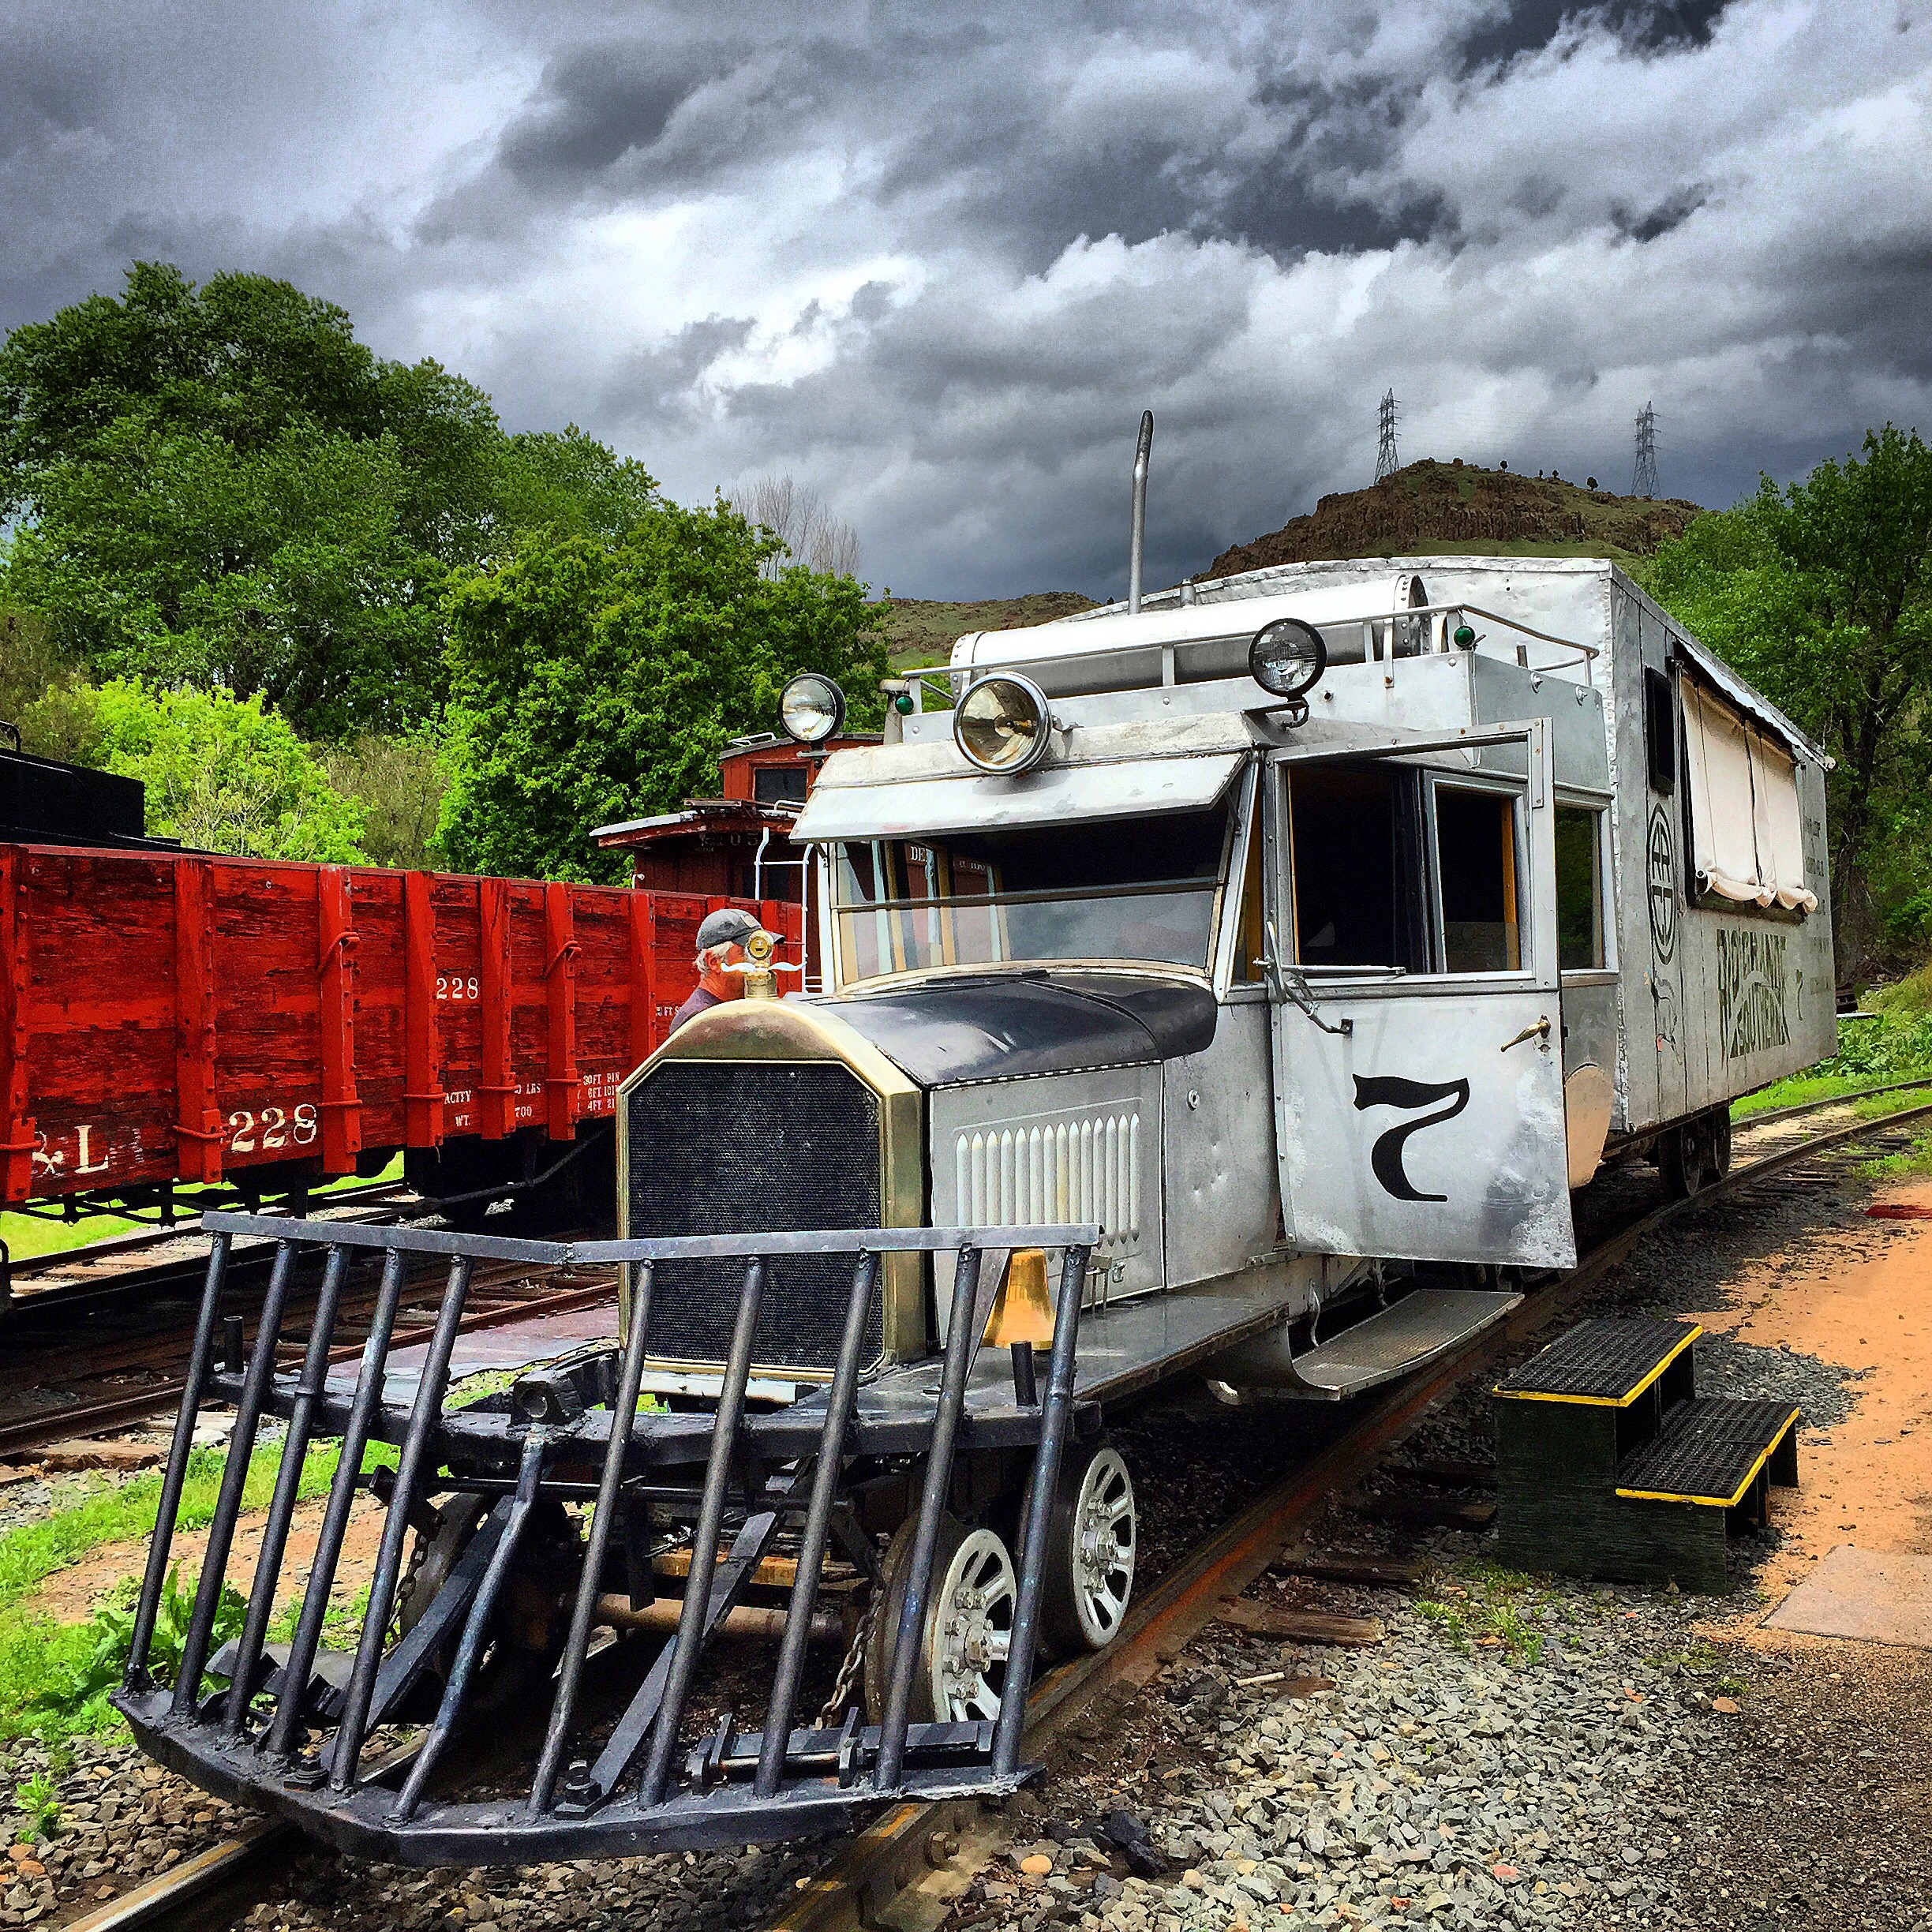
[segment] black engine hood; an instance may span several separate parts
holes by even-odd
[[[862,1034],[916,1082],[927,1087],[1164,1061],[1203,1050],[1214,1039],[1218,1008],[1211,991],[1198,985],[1159,975],[1018,968],[1014,972],[958,976],[927,981],[871,995],[813,1002]]]

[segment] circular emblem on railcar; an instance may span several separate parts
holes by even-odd
[[[1676,938],[1676,873],[1672,835],[1668,812],[1659,804],[1652,809],[1646,838],[1646,863],[1649,910],[1656,958],[1666,964],[1673,957]]]

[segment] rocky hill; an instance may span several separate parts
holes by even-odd
[[[1035,593],[1013,598],[952,602],[888,597],[885,601],[886,635],[895,668],[900,670],[945,661],[955,639],[971,631],[1006,630],[1041,623],[1091,607],[1095,601],[1073,592]]]
[[[1313,512],[1293,519],[1279,530],[1224,551],[1204,575],[1215,578],[1274,564],[1350,557],[1426,554],[1589,555],[1627,564],[1653,554],[1661,540],[1680,536],[1700,507],[1684,500],[1653,500],[1626,496],[1556,477],[1535,478],[1465,463],[1425,459],[1408,465],[1368,489],[1323,496]]]

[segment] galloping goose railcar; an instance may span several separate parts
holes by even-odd
[[[1103,1646],[1119,1631],[1132,1589],[1136,1520],[1130,1473],[1103,1432],[1108,1409],[1185,1372],[1231,1401],[1342,1400],[1451,1350],[1514,1306],[1520,1275],[1574,1261],[1571,1196],[1608,1157],[1648,1150],[1672,1189],[1695,1189],[1728,1159],[1728,1101],[1830,1051],[1835,1037],[1822,758],[1814,745],[1606,563],[1452,557],[1275,568],[1026,631],[962,638],[947,668],[899,691],[891,742],[830,757],[796,828],[817,855],[822,994],[721,1004],[687,1023],[627,1078],[618,1095],[620,1240],[595,1249],[212,1218],[219,1242],[247,1227],[329,1249],[329,1280],[373,1248],[399,1294],[411,1248],[448,1259],[447,1320],[479,1259],[616,1260],[630,1282],[623,1340],[531,1369],[504,1395],[447,1413],[433,1347],[407,1408],[388,1397],[379,1340],[350,1391],[275,1373],[272,1353],[196,1373],[179,1443],[203,1395],[236,1401],[240,1459],[264,1412],[348,1436],[335,1503],[346,1516],[366,1438],[401,1444],[367,1623],[353,1657],[317,1647],[336,1559],[324,1538],[293,1646],[266,1644],[280,1548],[271,1516],[244,1634],[208,1662],[219,1561],[211,1563],[178,1683],[155,1682],[140,1631],[122,1705],[148,1748],[210,1786],[281,1810],[337,1844],[415,1862],[512,1860],[783,1837],[851,1819],[887,1797],[1011,1789],[1035,1649]],[[511,1796],[453,1793],[444,1747],[489,1679],[521,1668],[555,1687],[535,1774]],[[706,1639],[736,1613],[760,1613],[784,1634],[761,1728],[743,1728],[699,1676]],[[409,1718],[428,1725],[399,1795],[362,1768],[365,1739]],[[808,1645],[830,1631],[848,1646],[818,1719],[800,1717]],[[629,1687],[607,1720],[586,1689],[599,1630]],[[143,1601],[157,1601],[168,1556],[163,1530]],[[402,1575],[411,1521],[424,1560]]]

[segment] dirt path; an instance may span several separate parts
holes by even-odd
[[[1765,1564],[1761,1582],[1768,1607],[1779,1601],[1834,1544],[1851,1542],[1864,1549],[1932,1553],[1932,1223],[1901,1222],[1876,1258],[1850,1260],[1829,1236],[1814,1242],[1815,1269],[1755,1271],[1735,1290],[1733,1307],[1694,1316],[1709,1329],[1760,1346],[1781,1347],[1866,1372],[1851,1416],[1827,1429],[1807,1425],[1802,1439],[1799,1488],[1772,1491],[1772,1513],[1784,1540]],[[1881,1189],[1878,1200],[1932,1208],[1932,1182],[1911,1181]]]
[[[144,1573],[149,1546],[144,1539],[102,1544],[80,1562],[54,1573],[23,1601],[28,1611],[62,1622],[84,1621],[107,1594],[125,1579]],[[331,1598],[343,1603],[371,1577],[384,1517],[384,1509],[374,1498],[363,1492],[354,1500]],[[280,1595],[284,1600],[305,1586],[319,1538],[326,1500],[320,1498],[297,1509],[282,1569]],[[249,1513],[239,1521],[227,1571],[228,1582],[245,1595],[251,1586],[267,1519],[266,1509]],[[208,1533],[205,1529],[176,1537],[170,1556],[179,1563],[185,1588],[197,1576],[208,1547]]]

